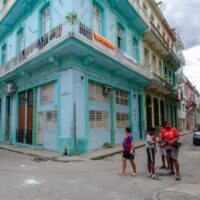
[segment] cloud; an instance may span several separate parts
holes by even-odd
[[[178,33],[179,33],[184,43],[185,47],[185,49],[188,49],[195,46],[200,45],[200,21],[199,23],[200,15],[199,9],[200,7],[200,0],[163,0],[163,1],[166,5],[166,9],[164,10],[164,14],[172,28],[176,28]]]
[[[194,47],[184,51],[185,52],[183,52],[186,59],[186,66],[184,66],[184,73],[189,79],[196,87],[199,92],[200,90],[200,53],[199,55],[200,49],[200,45],[195,47]]]

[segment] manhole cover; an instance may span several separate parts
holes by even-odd
[[[50,159],[47,158],[37,157],[32,160],[36,162],[48,161]]]
[[[162,191],[164,192],[160,192],[156,194],[155,198],[152,199],[156,200],[200,200],[198,197],[188,194],[180,192],[170,191]]]

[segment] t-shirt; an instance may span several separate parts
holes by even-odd
[[[179,137],[179,133],[176,128],[171,128],[169,129],[163,129],[160,135],[163,140],[169,142],[173,140],[174,140],[174,139]],[[171,146],[173,145],[168,144],[167,146]]]
[[[152,136],[149,134],[147,134],[146,137],[146,148],[155,148],[153,147],[156,145],[152,144],[153,140],[153,134]]]
[[[130,151],[131,149],[131,144],[133,140],[133,138],[131,134],[129,133],[127,134],[126,135],[123,142],[123,147],[124,151]]]

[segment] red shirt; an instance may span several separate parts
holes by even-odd
[[[172,128],[168,129],[164,129],[162,130],[160,136],[161,134],[161,138],[168,142],[173,141],[171,140],[175,140],[174,139],[179,137],[179,133],[176,128]]]

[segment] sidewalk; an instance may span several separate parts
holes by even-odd
[[[15,145],[0,144],[0,149],[2,149],[19,153],[26,155],[28,155],[39,158],[47,159],[60,162],[67,162],[80,161],[92,159],[90,160],[96,160],[100,159],[117,154],[122,152],[122,148],[121,145],[118,145],[114,147],[110,148],[104,148],[88,152],[83,154],[71,156],[64,156],[60,154],[51,151],[36,149],[32,149],[27,147],[23,147]],[[138,141],[136,142],[135,143],[135,147],[136,149],[144,146],[145,145],[145,141]],[[192,131],[189,131],[185,132],[181,132],[180,134],[181,136],[192,133]]]

